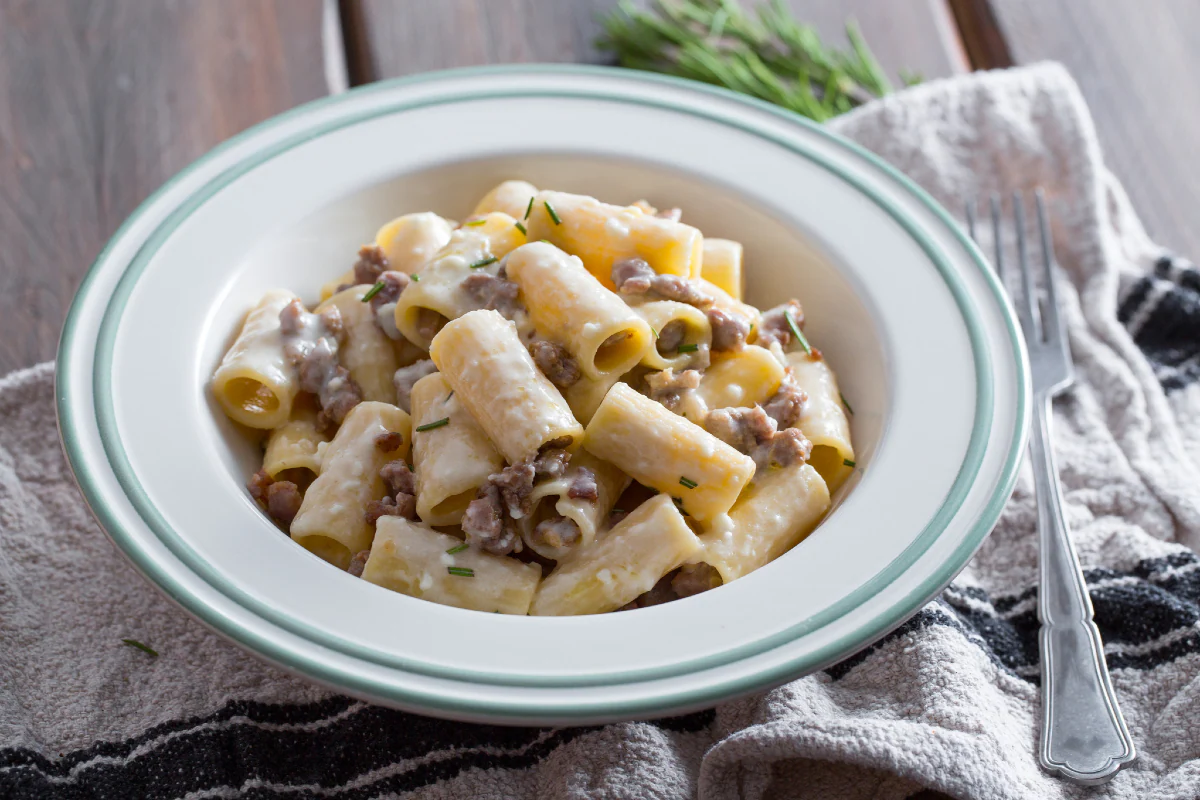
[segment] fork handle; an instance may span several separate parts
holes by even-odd
[[[1035,398],[1030,453],[1036,489],[1040,546],[1039,605],[1043,716],[1040,753],[1042,767],[1072,781],[1089,785],[1104,783],[1136,758],[1135,748],[1115,698],[1091,604],[1077,556],[1064,520],[1062,495],[1050,442],[1051,395],[1045,394]]]

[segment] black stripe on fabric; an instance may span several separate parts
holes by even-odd
[[[1133,286],[1120,304],[1118,310],[1118,319],[1123,325],[1127,324],[1147,297],[1153,285],[1153,279],[1149,277],[1141,277]]]
[[[181,734],[128,763],[90,765],[70,784],[53,783],[49,775],[66,776],[66,769],[42,770],[29,758],[23,767],[0,772],[0,797],[76,798],[113,797],[173,798],[191,792],[223,786],[239,787],[249,781],[283,785],[316,785],[328,789],[341,787],[407,759],[420,759],[432,753],[442,755],[381,780],[389,787],[416,788],[472,768],[531,766],[554,747],[597,729],[585,727],[559,730],[473,725],[441,721],[374,706],[366,706],[314,731],[270,731],[248,724],[237,724]],[[712,710],[650,722],[671,732],[690,733],[708,729],[716,717]],[[339,797],[365,797],[381,790],[378,781],[335,795]],[[353,701],[341,697],[344,712]],[[74,754],[72,765],[87,761]],[[263,790],[261,796],[275,796],[275,790]],[[283,717],[289,716],[287,705],[281,707]]]

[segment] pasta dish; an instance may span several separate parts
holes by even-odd
[[[808,535],[830,508],[830,497],[855,469],[846,405],[831,368],[804,333],[804,310],[794,298],[764,312],[742,301],[742,245],[709,237],[681,221],[680,209],[658,210],[644,201],[618,206],[513,180],[493,188],[461,225],[430,212],[406,214],[385,224],[347,272],[320,288],[320,302],[311,308],[290,290],[270,290],[255,304],[212,377],[211,388],[225,414],[263,442],[262,467],[246,483],[250,496],[296,543],[343,571],[398,593],[462,608],[519,615],[572,615],[636,609],[693,595],[736,580],[782,555]]]

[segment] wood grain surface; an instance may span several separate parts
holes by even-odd
[[[1200,84],[1194,77],[1200,67],[1200,3],[1195,0],[978,0],[988,2],[999,31],[993,35],[1004,42],[1013,61],[1021,64],[1050,59],[1062,62],[1077,80],[1094,116],[1107,163],[1123,183],[1152,238],[1194,260],[1200,260],[1200,226],[1196,212],[1200,170]],[[980,63],[981,67],[1005,65]]]
[[[513,62],[562,62],[609,63],[612,57],[596,50],[594,43],[602,29],[598,19],[616,6],[615,0],[439,0],[343,0],[341,5],[350,53],[352,81],[361,82],[450,67]],[[816,27],[830,42],[845,43],[844,26],[849,17],[857,20],[867,40],[893,79],[904,69],[933,78],[967,70],[967,64],[948,9],[942,0],[787,0],[799,19]]]
[[[325,93],[320,34],[321,0],[36,0],[0,1],[0,243],[0,374],[53,357],[65,312],[81,277],[108,238],[137,204],[175,172],[225,138],[267,117]]]

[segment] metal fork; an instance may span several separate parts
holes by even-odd
[[[1060,315],[1052,276],[1053,252],[1043,193],[1038,189],[1035,198],[1041,247],[1045,297],[1040,300],[1026,241],[1024,203],[1020,193],[1012,196],[1021,293],[1012,297],[1027,344],[1033,383],[1033,423],[1029,448],[1036,488],[1040,556],[1038,597],[1043,713],[1039,759],[1042,767],[1074,782],[1087,785],[1103,784],[1136,758],[1135,748],[1119,708],[1105,661],[1102,640],[1093,619],[1093,608],[1063,514],[1063,501],[1050,440],[1052,398],[1074,382],[1064,320]],[[990,198],[990,215],[995,245],[994,263],[1001,282],[1005,284],[1000,198]],[[971,238],[976,238],[975,205],[966,209]]]

